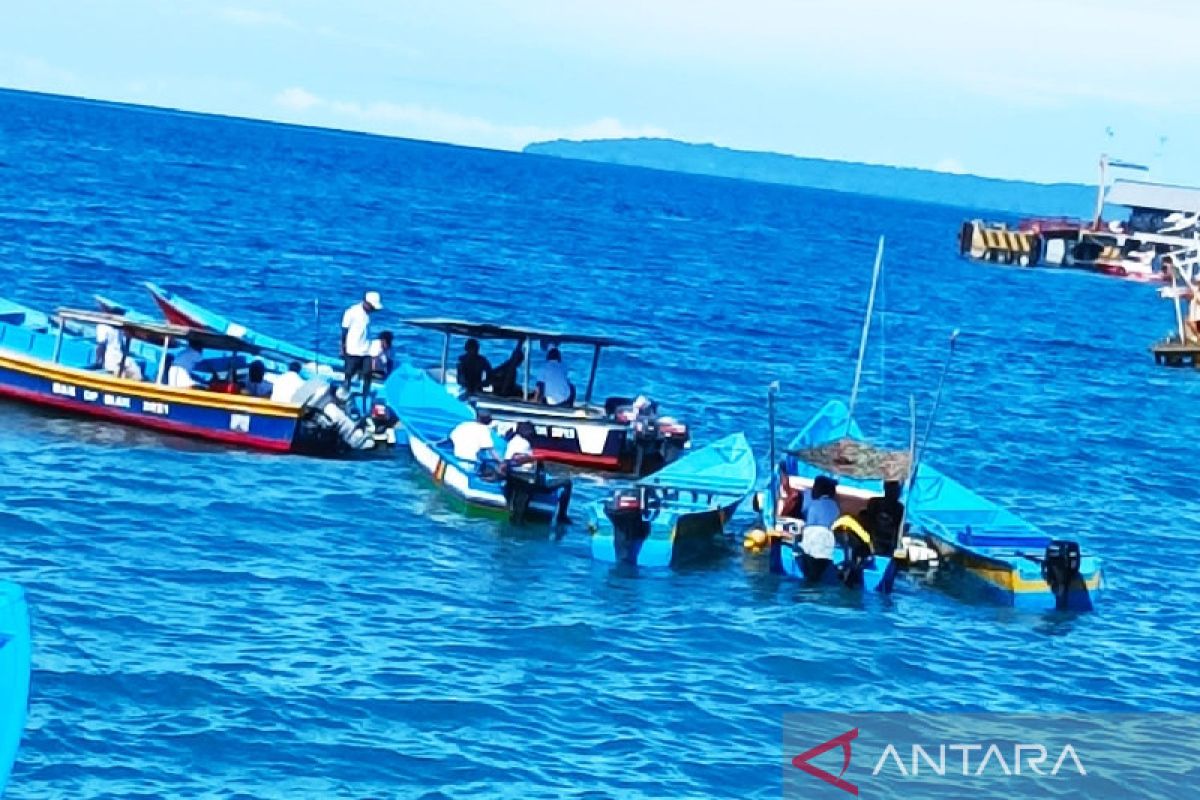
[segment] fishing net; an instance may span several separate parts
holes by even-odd
[[[885,450],[854,439],[843,438],[819,446],[793,451],[793,455],[809,464],[832,474],[859,479],[903,480],[907,478],[910,466],[910,454],[906,451]]]

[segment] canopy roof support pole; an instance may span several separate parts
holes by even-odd
[[[159,364],[155,380],[156,385],[164,383],[164,376],[166,372],[166,366],[169,352],[170,340],[170,336],[164,336],[163,341]]]
[[[590,405],[592,398],[601,350],[601,346],[595,343],[592,363],[584,400],[584,405]]]
[[[524,398],[527,402],[530,397],[531,357],[532,356],[531,339],[527,337],[523,340],[524,354],[524,371],[523,388]]]
[[[59,316],[57,333],[52,362],[56,364],[59,363],[64,336],[65,324],[65,319]]]
[[[441,360],[441,383],[444,385],[448,383],[448,378],[447,374],[450,342],[451,335],[448,331],[444,336]]]
[[[1183,319],[1178,284],[1178,280],[1180,268],[1172,265],[1170,272],[1171,274],[1173,301],[1180,344],[1185,344],[1187,341]],[[1191,302],[1197,302],[1197,298],[1193,298]],[[1194,287],[1192,291],[1196,291]]]

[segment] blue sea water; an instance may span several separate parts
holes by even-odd
[[[456,513],[406,461],[346,463],[235,452],[4,404],[0,418],[0,576],[25,585],[32,608],[35,658],[29,725],[9,791],[10,798],[570,798],[777,798],[783,715],[797,710],[1182,710],[1199,708],[1195,474],[1200,374],[1155,368],[1146,349],[1174,320],[1150,288],[1085,274],[986,267],[955,258],[954,235],[968,210],[0,92],[0,294],[37,306],[87,305],[94,291],[151,307],[138,282],[161,282],[265,331],[335,349],[337,314],[366,288],[379,289],[404,351],[417,361],[435,360],[440,344],[398,323],[406,315],[449,315],[617,333],[638,346],[605,354],[600,391],[646,390],[692,422],[698,443],[742,428],[766,457],[765,386],[779,379],[781,429],[792,432],[828,397],[848,394],[877,235],[888,237],[882,321],[874,330],[861,416],[872,435],[903,441],[910,394],[927,413],[952,328],[963,330],[929,451],[931,461],[1058,535],[1081,536],[1105,559],[1108,587],[1101,610],[1081,616],[1020,614],[906,582],[893,598],[859,597],[782,582],[741,552],[689,572],[633,575],[593,563],[578,525],[561,540]]]

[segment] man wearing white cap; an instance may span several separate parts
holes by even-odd
[[[344,360],[345,387],[349,391],[356,376],[362,376],[364,411],[370,400],[369,396],[371,381],[371,337],[369,331],[370,315],[383,307],[379,292],[371,291],[365,293],[362,303],[355,303],[345,311],[342,318],[342,353]]]

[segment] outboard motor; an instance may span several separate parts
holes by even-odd
[[[1042,575],[1055,597],[1057,610],[1066,610],[1069,606],[1069,599],[1071,588],[1079,577],[1082,557],[1078,542],[1066,540],[1053,540],[1046,548],[1042,565]]]
[[[636,565],[639,552],[645,540],[649,537],[651,528],[649,502],[645,488],[617,489],[605,503],[604,510],[614,529],[614,548],[617,562]]]
[[[687,426],[671,416],[659,415],[657,403],[640,395],[631,406],[618,408],[614,414],[617,421],[630,421],[630,433],[635,451],[635,470],[639,476],[648,475],[677,459],[687,446],[690,436]]]
[[[292,398],[292,402],[300,404],[304,410],[301,420],[304,439],[319,450],[335,449],[338,442],[353,450],[371,449],[375,444],[372,427],[369,419],[355,422],[346,411],[346,399],[340,389],[334,389],[324,378],[314,377],[304,383]]]

